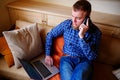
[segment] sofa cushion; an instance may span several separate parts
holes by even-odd
[[[4,56],[3,58],[1,55],[0,60],[0,76],[2,76],[6,78],[5,80],[30,80],[30,79],[26,72],[25,71],[22,67],[18,69],[17,70],[14,64],[13,66],[9,68],[7,64],[5,62]],[[3,80],[5,79],[0,79]]]
[[[45,39],[47,34],[53,27],[54,26],[42,25],[37,23],[38,30],[41,37],[41,39],[44,47]],[[32,23],[27,21],[21,20],[16,20],[16,27],[21,28],[25,28],[25,27],[30,25],[34,23]]]
[[[109,57],[110,61],[114,64],[112,65],[116,65],[120,64],[120,37],[119,39],[117,38],[112,38],[112,40],[110,44],[111,44],[110,47],[110,52]]]
[[[5,39],[4,36],[2,37],[0,37],[0,53],[3,55],[6,62],[9,68],[10,67],[14,65],[14,61],[13,56],[11,52]],[[16,20],[16,24],[15,29],[24,28],[27,26],[32,25],[30,24],[34,24],[26,21]]]
[[[11,31],[7,31],[3,32],[4,35],[8,44],[9,48],[10,48],[13,55],[13,56],[15,63],[16,68],[20,67],[21,65],[18,59],[18,58],[23,59],[29,60],[37,56],[41,53],[42,53],[43,49],[42,50],[42,45],[40,37],[38,32],[38,28],[37,28],[36,24],[31,24],[33,25],[27,26],[27,27],[16,30]]]
[[[14,62],[13,57],[11,52],[4,37],[0,37],[0,53],[3,55],[6,62],[9,68],[10,67],[14,64]]]
[[[102,38],[100,46],[100,51],[99,55],[97,59],[97,61],[108,64],[115,65],[120,64],[120,48],[119,50],[120,44],[120,35],[119,37],[120,33],[120,27],[111,26],[107,25],[102,25],[96,24],[102,32]]]
[[[59,69],[60,57],[63,56],[63,49],[62,51],[64,43],[64,39],[63,36],[60,36],[58,37],[55,39],[54,38],[53,49],[53,54],[52,58],[53,56],[54,65],[58,67]]]

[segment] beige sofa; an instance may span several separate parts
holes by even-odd
[[[107,25],[99,24],[95,23],[100,29],[101,30],[103,35],[102,34],[102,38],[100,50],[100,54],[96,61],[94,63],[94,67],[93,80],[117,80],[117,78],[113,75],[112,71],[113,69],[113,65],[119,65],[120,63],[120,48],[119,50],[120,44],[120,27],[118,27]],[[13,66],[10,68],[9,68],[4,59],[3,56],[0,56],[0,79],[4,79],[17,80],[28,80],[30,79],[26,72],[25,72],[23,68],[16,69],[15,66]],[[53,28],[52,26],[39,25],[38,27],[39,27],[40,34],[42,38],[43,43],[44,45],[45,40],[45,36],[49,30]],[[26,26],[27,25],[31,25],[27,22],[23,21],[17,21],[16,24],[17,27],[21,28]],[[58,79],[53,79],[56,80]]]
[[[12,67],[8,67],[8,65],[5,60],[3,56],[0,54],[0,80],[7,79],[5,80],[10,80],[8,79],[13,80],[30,80],[30,78],[23,68],[22,67],[17,69],[14,64]],[[38,27],[40,34],[41,34],[43,43],[44,43],[45,39],[45,35],[46,35],[49,30],[50,32],[50,28],[51,29],[54,27],[48,26],[38,25]],[[32,24],[34,23],[19,20],[17,20],[16,23],[16,27],[19,28],[23,28]]]

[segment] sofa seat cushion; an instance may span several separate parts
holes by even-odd
[[[0,71],[0,75],[8,79],[13,80],[30,80],[29,76],[28,75],[22,67],[18,69],[15,68],[15,66],[13,66],[9,68],[5,62],[4,58],[2,55],[0,58],[0,66],[1,64]]]
[[[60,74],[59,73],[49,79],[50,80],[62,80],[60,78]]]

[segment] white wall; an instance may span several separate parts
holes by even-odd
[[[106,13],[118,15],[120,15],[120,0],[90,0],[90,1],[92,5],[93,10],[96,11]]]
[[[8,11],[6,5],[6,4],[10,2],[15,1],[16,0],[0,0],[0,35],[1,37],[1,32],[4,30],[6,30],[10,28],[10,24]]]
[[[120,0],[88,0],[91,2],[92,6],[92,10],[95,11],[106,13],[118,15],[120,15],[120,8],[119,10],[120,6]],[[70,7],[78,0],[34,0],[32,1],[37,1],[50,3],[55,4],[62,5]]]
[[[78,0],[33,0],[31,1],[36,1],[49,3],[55,4],[62,5],[70,7],[74,4],[72,3],[74,3]]]

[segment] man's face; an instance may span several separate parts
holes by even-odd
[[[87,13],[85,11],[81,10],[76,10],[75,12],[72,8],[72,25],[74,29],[79,29],[79,27],[83,22],[85,18]]]

